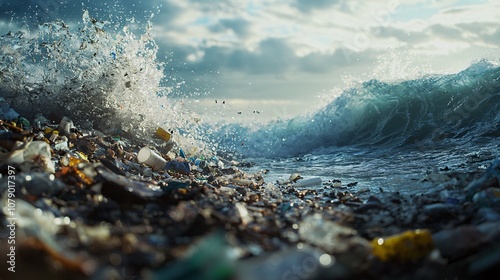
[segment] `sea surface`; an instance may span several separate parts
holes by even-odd
[[[341,180],[344,185],[357,182],[355,188],[368,188],[373,191],[388,190],[416,193],[425,192],[427,188],[445,180],[437,175],[449,172],[467,172],[486,168],[492,160],[500,156],[500,66],[482,59],[457,74],[427,76],[417,79],[387,83],[376,80],[367,81],[356,87],[347,89],[335,100],[315,113],[283,121],[273,122],[256,130],[236,125],[226,125],[226,138],[220,139],[222,146],[227,145],[257,163],[253,171],[264,168],[270,170],[268,178],[272,180],[286,180],[291,173],[299,172],[303,177],[320,176],[325,183],[329,180]]]
[[[110,133],[126,131],[146,140],[158,126],[173,130],[179,146],[192,156],[203,157],[232,154],[238,160],[255,164],[245,170],[255,172],[267,169],[267,181],[285,180],[293,173],[299,173],[306,178],[320,176],[325,184],[329,180],[341,180],[343,185],[351,184],[352,188],[367,188],[373,191],[394,191],[421,193],[440,181],[438,174],[455,171],[464,172],[486,168],[492,160],[500,156],[500,66],[496,61],[478,60],[459,73],[443,75],[428,74],[414,79],[391,81],[372,79],[343,90],[332,102],[315,112],[285,120],[276,120],[258,127],[232,123],[221,126],[201,121],[180,105],[183,98],[169,96],[175,89],[175,79],[168,75],[164,63],[158,61],[158,47],[151,32],[151,27],[122,26],[110,29],[85,11],[78,26],[69,26],[61,21],[49,22],[30,32],[14,30],[0,37],[0,96],[22,116],[32,120],[40,114],[54,120],[67,116],[78,125],[95,128]]]

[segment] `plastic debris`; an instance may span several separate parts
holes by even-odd
[[[340,254],[342,253],[357,254],[356,258],[361,261],[367,256],[370,250],[368,241],[358,236],[356,230],[325,219],[320,214],[315,214],[304,219],[299,225],[299,235],[301,239],[319,247],[332,254]]]
[[[193,246],[188,254],[184,259],[164,268],[155,271],[152,278],[153,280],[168,279],[174,280],[179,279],[194,280],[199,279],[214,280],[233,279],[235,274],[235,269],[228,252],[228,248],[225,242],[224,234],[219,232],[209,236]]]
[[[166,142],[161,146],[161,148],[162,152],[166,154],[173,149],[173,148],[176,144],[176,142],[171,132],[169,132],[164,129],[160,127],[158,127],[155,134],[157,136]]]
[[[251,185],[256,183],[249,179],[243,179],[233,178],[229,180],[231,181],[231,182],[238,185],[243,186],[251,186]]]
[[[50,173],[55,173],[55,168],[54,164],[51,160],[51,156],[50,147],[46,142],[42,141],[33,141],[29,140],[18,148],[12,151],[8,157],[7,162],[12,163],[22,163],[26,161],[31,161],[37,164],[41,167],[46,171]]]
[[[66,136],[62,136],[55,144],[54,146],[54,150],[63,151],[68,150],[68,138]]]
[[[189,164],[189,162],[179,161],[171,161],[167,162],[164,168],[167,170],[173,170],[182,174],[188,174],[191,172],[191,168]]]
[[[158,127],[156,131],[156,135],[162,139],[167,142],[171,139],[171,133],[167,132],[167,131],[160,127]]]
[[[66,157],[61,158],[61,163],[63,166],[57,174],[60,177],[71,175],[71,179],[74,183],[80,187],[84,185],[90,186],[89,185],[93,184],[95,176],[97,175],[92,165],[77,157],[69,155],[64,156]]]
[[[415,230],[413,231],[409,230],[399,234],[387,237],[374,238],[371,243],[373,250],[373,254],[379,259],[384,262],[391,261],[407,262],[421,259],[430,253],[434,247],[434,245],[430,231],[424,229],[422,230]]]
[[[295,182],[300,179],[302,179],[302,176],[298,173],[294,173],[290,175],[289,180],[291,182]]]
[[[50,125],[50,121],[43,116],[41,115],[39,115],[35,118],[34,123],[34,127],[39,130],[41,130],[47,126],[49,123]]]
[[[26,130],[30,130],[31,128],[30,122],[25,118],[23,117],[19,117],[17,121],[17,125],[21,127],[22,129]]]
[[[0,97],[0,119],[4,119],[10,121],[16,120],[20,115],[13,109],[8,105],[3,97]]]
[[[152,167],[154,171],[158,171],[162,170],[167,167],[166,166],[167,161],[155,152],[148,147],[144,147],[138,152],[137,157],[137,159],[139,163],[144,163]]]
[[[298,181],[291,186],[296,187],[305,187],[317,185],[320,185],[322,182],[321,178],[317,177],[313,177],[315,178],[303,179],[299,181]]]
[[[71,130],[75,128],[75,127],[72,120],[66,117],[63,117],[59,124],[58,129],[61,133],[62,134],[68,136],[71,132]]]
[[[179,149],[179,153],[180,157],[185,158],[186,158],[186,155],[184,151],[182,150],[184,149]]]
[[[59,137],[59,131],[55,130],[49,130],[50,132],[50,136],[49,138],[50,142],[55,143],[56,141]],[[46,134],[48,134],[47,132]]]

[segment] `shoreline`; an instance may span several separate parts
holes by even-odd
[[[125,135],[106,135],[77,128],[55,135],[56,125],[42,125],[39,129],[27,130],[2,120],[2,176],[0,188],[5,201],[8,187],[15,184],[16,252],[16,277],[46,279],[218,279],[323,279],[327,277],[345,279],[474,279],[499,270],[494,267],[500,263],[500,250],[491,250],[500,246],[500,163],[497,159],[486,171],[440,172],[445,179],[430,191],[419,195],[409,195],[385,190],[378,193],[356,191],[332,181],[323,183],[316,189],[293,186],[296,178],[279,184],[264,181],[262,173],[249,174],[242,171],[236,162],[222,159],[193,161],[188,172],[181,169],[156,172],[137,162],[137,152],[147,144],[169,162],[189,162],[177,153],[162,153],[162,147],[146,139],[142,143]],[[27,155],[30,147],[42,142],[48,144],[49,152],[38,151],[31,159],[19,158],[19,154]],[[2,242],[0,259],[4,262],[9,248]],[[1,277],[13,277],[5,268],[0,273]],[[10,214],[4,209],[2,219],[5,224]],[[15,179],[8,178],[9,170],[15,170]],[[3,239],[9,232],[5,229],[0,232]],[[25,144],[16,145],[16,140]]]

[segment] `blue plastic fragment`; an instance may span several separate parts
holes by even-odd
[[[6,102],[4,98],[0,96],[0,118],[10,121],[16,120],[20,115],[10,107],[8,103]]]
[[[186,154],[185,153],[182,149],[182,147],[179,151],[179,153],[182,158],[186,158]]]
[[[172,161],[170,161],[166,163],[165,168],[167,170],[174,170],[180,173],[185,174],[189,174],[190,170],[191,172],[190,166],[188,162]]]

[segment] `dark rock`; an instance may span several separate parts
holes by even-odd
[[[442,256],[448,259],[455,260],[479,251],[482,245],[486,244],[488,240],[487,236],[472,226],[462,226],[454,229],[443,230],[433,234],[433,240],[435,245],[439,250]]]

